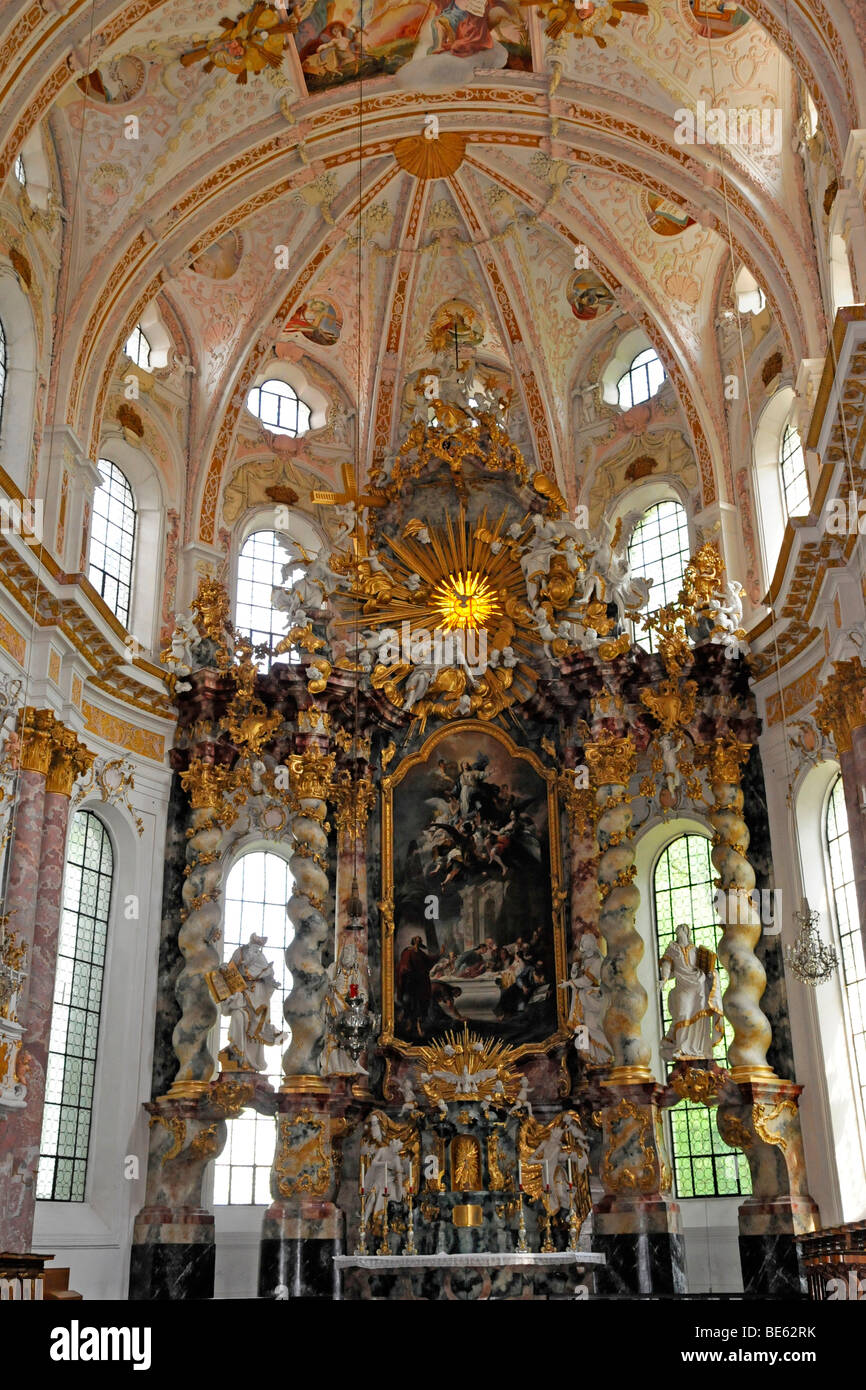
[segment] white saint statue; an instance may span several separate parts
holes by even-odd
[[[715,1047],[720,1043],[724,1035],[724,1023],[719,976],[714,953],[691,942],[689,925],[681,924],[676,927],[676,940],[670,943],[660,961],[661,987],[672,977],[675,983],[667,1001],[672,1022],[661,1044],[662,1055],[668,1060],[712,1060]]]
[[[230,961],[244,981],[243,987],[222,1001],[220,1007],[223,1013],[229,1015],[228,1044],[220,1053],[220,1061],[224,1070],[242,1070],[262,1073],[266,1068],[265,1048],[283,1041],[288,1035],[270,1023],[270,999],[277,986],[272,964],[262,950],[268,938],[252,934],[248,942],[235,950]]]
[[[337,1021],[349,1006],[350,997],[356,997],[360,992],[366,999],[357,945],[352,936],[346,935],[338,959],[327,968],[328,985],[325,997],[325,1006],[327,1013],[326,1033],[321,1062],[322,1075],[368,1075],[359,1058],[355,1060],[341,1043],[336,1028]]]
[[[381,1116],[375,1111],[370,1114],[360,1151],[364,1172],[364,1209],[365,1221],[369,1224],[377,1213],[384,1209],[387,1192],[388,1201],[403,1201],[403,1189],[402,1142],[396,1135],[389,1136]]]
[[[592,932],[585,931],[578,942],[578,958],[572,963],[569,979],[559,987],[569,989],[571,995],[568,1024],[575,1034],[575,1048],[579,1056],[590,1066],[606,1065],[612,1059],[612,1050],[603,1030],[603,1021],[607,1006],[607,999],[601,987],[601,972],[603,959],[598,940]]]

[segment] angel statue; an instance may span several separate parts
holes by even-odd
[[[253,933],[247,943],[239,946],[232,955],[227,967],[213,973],[209,982],[214,990],[213,977],[220,977],[216,986],[221,1012],[229,1016],[228,1043],[218,1056],[223,1070],[241,1070],[262,1073],[266,1068],[265,1048],[283,1042],[288,1035],[271,1024],[269,1016],[271,997],[277,987],[272,964],[262,950],[268,939]]]
[[[612,1055],[611,1047],[604,1032],[603,1021],[607,1006],[607,999],[601,987],[601,972],[603,959],[597,937],[587,930],[579,939],[577,959],[572,963],[569,978],[559,986],[571,992],[568,1024],[575,1034],[575,1048],[579,1056],[590,1066],[602,1066],[610,1062]]]
[[[364,1131],[360,1149],[364,1194],[364,1218],[367,1225],[384,1209],[386,1200],[403,1201],[404,1181],[411,1185],[413,1154],[417,1159],[418,1147],[418,1133],[414,1125],[408,1123],[400,1124],[388,1118],[383,1112],[374,1110],[369,1116]]]
[[[589,1145],[576,1113],[564,1111],[545,1126],[533,1119],[524,1120],[520,1132],[520,1155],[523,1162],[523,1184],[530,1197],[536,1199],[544,1193],[546,1206],[550,1215],[569,1210],[574,1187],[584,1192],[588,1186],[584,1176],[589,1171]]]
[[[743,615],[742,597],[744,592],[737,581],[728,581],[726,587],[724,596],[718,595],[712,599],[708,614],[713,625],[710,639],[711,643],[722,646],[726,657],[733,659],[745,653],[747,649],[744,641],[745,631],[742,625]]]
[[[661,1044],[662,1055],[668,1060],[713,1060],[714,1049],[724,1038],[724,1022],[719,975],[715,953],[705,947],[692,944],[689,925],[680,923],[676,929],[676,940],[669,944],[660,962],[660,983],[662,988],[673,977],[675,984],[667,1000],[672,1021]]]

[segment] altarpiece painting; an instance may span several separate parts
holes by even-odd
[[[497,728],[472,721],[435,733],[387,779],[383,824],[383,883],[385,904],[383,942],[384,1032],[407,1047],[418,1047],[467,1022],[479,1036],[496,1038],[517,1047],[539,1045],[563,1028],[563,1000],[556,984],[565,975],[565,952],[558,896],[560,878],[559,823],[554,774]]]

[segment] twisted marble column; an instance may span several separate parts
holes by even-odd
[[[596,795],[596,838],[598,850],[597,880],[601,904],[598,924],[607,946],[601,978],[609,999],[603,1027],[612,1048],[615,1071],[622,1080],[652,1080],[649,1069],[650,1049],[642,1037],[641,1023],[647,1007],[647,995],[637,976],[637,967],[643,955],[644,944],[634,925],[640,897],[634,882],[635,872],[634,855],[631,843],[631,815],[627,787],[636,765],[636,749],[629,735],[618,736],[603,730],[584,750]]]
[[[325,1032],[324,1003],[328,982],[322,951],[329,937],[329,926],[323,912],[325,897],[328,891],[326,814],[327,800],[335,763],[335,755],[309,750],[291,755],[289,765],[291,787],[296,802],[292,824],[294,847],[290,862],[294,888],[286,910],[295,930],[293,939],[286,950],[286,963],[292,975],[292,989],[284,1004],[284,1017],[291,1030],[291,1041],[283,1057],[284,1089],[294,1089],[291,1079],[318,1076]]]
[[[230,775],[226,770],[193,759],[181,779],[191,798],[191,833],[187,846],[187,875],[183,888],[184,918],[178,934],[178,944],[185,961],[174,990],[182,1013],[172,1033],[172,1044],[180,1066],[169,1093],[172,1098],[191,1098],[203,1093],[216,1066],[209,1045],[209,1036],[219,1014],[207,983],[207,975],[223,962],[220,948],[222,915],[220,901],[223,868],[220,853],[227,827],[235,818],[234,808],[226,798]]]
[[[696,749],[696,761],[707,769],[713,803],[708,816],[715,832],[712,861],[719,875],[717,885],[723,894],[725,925],[719,945],[719,955],[730,979],[723,997],[724,1012],[735,1032],[728,1052],[735,1081],[774,1075],[766,1060],[772,1037],[771,1024],[759,1006],[766,987],[766,973],[754,950],[762,932],[761,918],[751,897],[756,875],[747,858],[750,835],[742,816],[744,799],[740,784],[740,765],[747,760],[750,746],[726,735]]]

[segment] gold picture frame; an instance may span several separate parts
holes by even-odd
[[[419,1057],[425,1042],[413,1043],[395,1035],[395,900],[394,791],[413,768],[429,763],[434,752],[443,742],[467,732],[477,740],[483,735],[499,743],[510,757],[529,766],[547,786],[547,826],[549,851],[551,927],[553,934],[554,983],[556,1031],[543,1040],[515,1044],[512,1049],[512,1058],[546,1054],[570,1039],[564,993],[558,986],[567,976],[567,955],[563,907],[561,827],[556,769],[546,766],[534,752],[521,747],[501,728],[485,721],[463,719],[442,727],[428,736],[418,750],[404,758],[391,774],[381,778],[381,831],[382,896],[379,904],[381,924],[382,1029],[378,1045],[410,1058]]]

